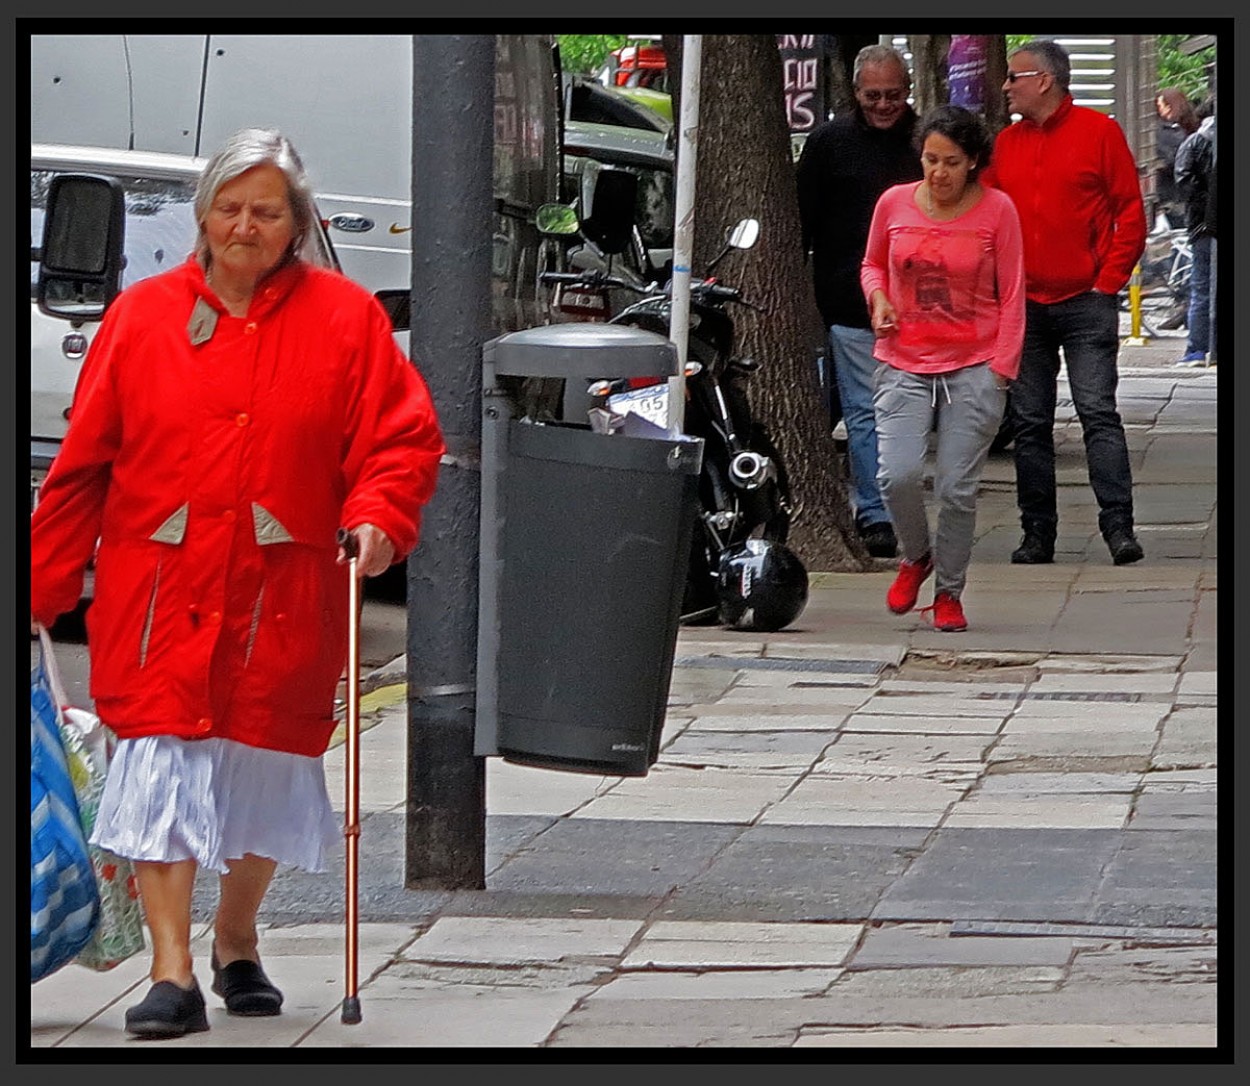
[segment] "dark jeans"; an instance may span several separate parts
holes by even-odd
[[[1011,408],[1015,429],[1014,455],[1017,480],[1017,497],[1023,531],[1053,541],[1057,532],[1054,428],[1061,349],[1075,406],[1082,427],[1090,482],[1099,506],[1099,527],[1104,536],[1114,529],[1133,527],[1132,478],[1124,430],[1116,405],[1119,322],[1117,297],[1091,291],[1051,305],[1027,301],[1026,330],[1019,378],[1011,385]]]

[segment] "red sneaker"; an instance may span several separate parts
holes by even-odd
[[[933,558],[929,555],[917,561],[902,560],[895,580],[888,590],[886,600],[888,609],[895,614],[902,614],[908,612],[915,606],[921,585],[933,571]]]
[[[935,595],[933,606],[924,610],[932,610],[934,629],[945,632],[959,632],[967,629],[968,624],[959,599],[945,592],[940,592]]]

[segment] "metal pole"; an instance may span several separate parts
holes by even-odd
[[[680,434],[684,420],[685,384],[684,370],[687,356],[690,306],[691,261],[693,248],[693,209],[696,173],[702,37],[697,35],[683,37],[681,96],[675,189],[675,223],[670,315],[670,339],[677,347],[678,375],[669,380],[669,404],[668,427],[671,434]]]
[[[416,35],[413,48],[412,354],[430,386],[447,446],[435,496],[424,512],[421,542],[408,568],[408,748],[405,885],[408,889],[483,889],[485,885],[485,758],[473,755],[476,700],[481,413],[481,350],[491,333],[491,246],[494,209],[492,173],[495,42],[494,35]]]

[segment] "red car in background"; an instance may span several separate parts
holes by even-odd
[[[669,93],[666,58],[663,48],[658,39],[644,38],[636,44],[625,45],[612,52],[598,76],[600,82],[610,86],[635,88],[639,87]]]

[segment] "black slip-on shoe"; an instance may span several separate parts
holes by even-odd
[[[1134,563],[1141,560],[1144,556],[1144,551],[1132,531],[1127,529],[1118,529],[1109,533],[1106,540],[1113,562],[1116,566]]]
[[[858,528],[858,533],[863,541],[870,556],[882,558],[893,558],[897,553],[897,540],[891,524],[885,521],[864,524]]]
[[[208,1031],[209,1027],[204,1000],[197,981],[190,989],[184,989],[171,981],[161,981],[154,984],[142,1002],[126,1011],[125,1028],[128,1033],[145,1038],[169,1038],[181,1036],[187,1033]]]
[[[1039,536],[1027,534],[1023,538],[1020,545],[1012,554],[1010,560],[1012,564],[1049,564],[1054,562],[1054,543]]]
[[[210,962],[213,973],[212,991],[223,998],[228,1013],[241,1016],[270,1016],[279,1014],[283,999],[282,993],[269,980],[259,964],[246,959],[240,959],[223,966],[219,963],[214,946]]]

